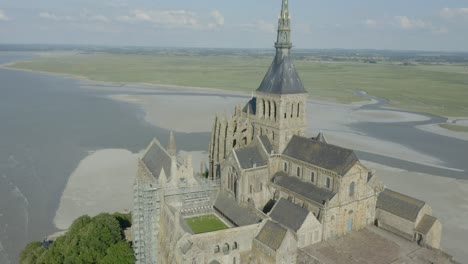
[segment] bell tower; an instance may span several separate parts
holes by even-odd
[[[257,119],[255,123],[255,135],[267,135],[274,146],[276,152],[282,152],[293,135],[297,135],[304,136],[306,131],[307,123],[306,111],[308,94],[304,88],[302,82],[290,57],[290,52],[292,47],[291,38],[291,32],[288,0],[282,0],[282,5],[281,12],[278,23],[277,40],[275,43],[276,53],[275,57],[270,67],[258,89],[256,90],[257,104]]]

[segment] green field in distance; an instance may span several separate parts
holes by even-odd
[[[383,60],[371,63],[358,60],[327,61],[311,57],[301,56],[294,61],[296,66],[311,99],[333,100],[344,103],[348,103],[365,100],[356,95],[356,91],[364,91],[371,95],[387,99],[391,107],[443,116],[468,116],[468,66],[464,64],[448,63],[417,64]],[[95,53],[62,54],[58,55],[53,53],[24,62],[19,62],[8,67],[82,76],[90,80],[120,83],[143,83],[212,88],[248,92],[254,91],[258,87],[272,60],[272,55],[254,56],[241,55],[159,54],[127,54],[99,52]]]

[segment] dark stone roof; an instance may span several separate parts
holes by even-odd
[[[437,219],[434,217],[425,214],[416,228],[416,231],[420,233],[425,235],[430,231]]]
[[[335,172],[339,175],[344,176],[359,160],[353,150],[348,149],[337,146],[298,136],[293,136],[292,138],[283,152],[283,155],[326,169]]]
[[[256,97],[252,97],[243,109],[243,112],[248,113],[252,115],[256,115],[257,104],[257,100]],[[250,109],[250,112],[247,111]]]
[[[260,150],[257,145],[254,144],[240,149],[235,150],[238,159],[241,167],[243,169],[248,169],[267,165],[267,159],[261,154]]]
[[[386,189],[379,194],[377,201],[377,208],[413,222],[416,220],[418,214],[425,204],[425,202],[419,200],[405,195],[391,190],[390,189]]]
[[[276,54],[276,55],[269,69],[264,78],[257,91],[261,92],[277,94],[298,94],[307,93],[303,86],[302,82],[296,70],[291,58],[287,55],[283,57],[282,53],[280,52]]]
[[[226,218],[230,221],[237,226],[244,226],[254,224],[260,222],[262,219],[254,211],[254,209],[248,207],[240,206],[235,199],[231,197],[226,191],[220,191],[220,192],[215,202],[214,206],[217,211]]]
[[[281,198],[276,204],[273,208],[270,214],[270,217],[277,222],[278,222],[296,232],[300,229],[307,217],[310,212],[308,210],[301,207],[285,199]]]
[[[330,200],[335,195],[332,191],[322,188],[318,187],[311,183],[304,182],[296,177],[289,176],[283,172],[277,172],[273,177],[273,183],[290,191],[300,195],[317,203],[323,205],[325,201]]]
[[[287,232],[287,229],[284,228],[280,225],[271,221],[267,221],[257,236],[256,239],[275,251],[280,247],[282,243]]]
[[[162,169],[164,169],[166,176],[169,178],[171,174],[171,158],[168,154],[156,140],[153,140],[147,150],[142,159],[143,162],[156,179],[159,177]]]
[[[268,137],[269,136],[263,135],[259,137],[268,154],[272,154],[271,153],[273,149],[273,146],[271,142]]]

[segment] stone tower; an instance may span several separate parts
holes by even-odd
[[[282,152],[293,135],[297,135],[304,136],[306,129],[306,103],[308,95],[297,72],[290,56],[290,52],[292,47],[291,38],[290,16],[289,15],[288,0],[283,0],[281,12],[278,25],[277,38],[275,45],[276,51],[276,55],[267,73],[258,89],[256,90],[257,100],[257,119],[255,123],[255,134],[260,135],[267,135],[273,144],[276,152]]]

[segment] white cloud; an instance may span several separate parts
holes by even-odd
[[[193,12],[185,10],[166,10],[162,11],[140,10],[133,10],[130,14],[118,17],[118,20],[125,22],[143,22],[150,23],[156,26],[171,28],[201,28],[200,22],[196,14]]]
[[[6,15],[2,9],[0,9],[0,21],[8,21],[10,20],[8,16]]]
[[[92,14],[86,10],[84,10],[77,16],[70,16],[66,15],[64,16],[55,14],[48,12],[41,12],[39,15],[40,18],[59,22],[96,22],[106,23],[110,22],[110,19],[103,15],[99,14]]]
[[[440,13],[441,16],[446,19],[450,19],[456,17],[465,16],[463,17],[468,17],[468,8],[443,8]]]
[[[413,19],[406,16],[395,16],[394,19],[398,27],[399,26],[401,28],[406,30],[419,29],[431,28],[432,26],[431,24],[418,19]]]
[[[370,27],[374,27],[377,26],[378,22],[376,20],[372,19],[366,19],[364,23],[368,26]]]
[[[221,26],[225,24],[225,19],[223,15],[222,15],[220,11],[216,10],[215,10],[211,13],[211,17],[215,20],[215,24]]]
[[[258,20],[251,24],[245,24],[241,25],[241,28],[246,31],[257,32],[264,32],[273,33],[275,30],[275,25],[271,23],[269,23],[263,20]]]
[[[39,17],[44,19],[56,21],[72,21],[75,19],[70,16],[60,16],[47,12],[41,12],[39,15]]]

